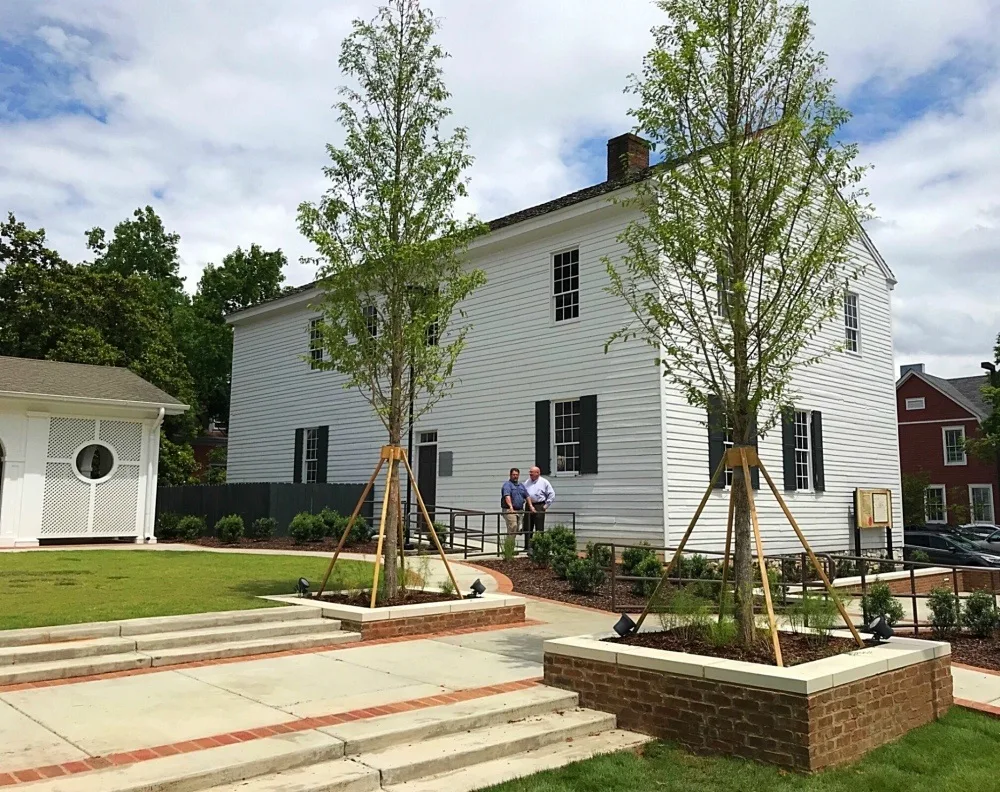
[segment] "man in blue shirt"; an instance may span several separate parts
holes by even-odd
[[[519,472],[518,468],[512,468],[509,473],[509,480],[503,484],[501,492],[501,509],[506,522],[508,535],[515,535],[519,532],[521,515],[527,498],[527,492],[523,484],[519,484]]]

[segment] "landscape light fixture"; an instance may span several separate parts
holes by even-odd
[[[622,613],[621,617],[618,622],[614,625],[613,629],[618,636],[622,638],[630,634],[635,630],[636,626],[635,622],[626,613]]]
[[[875,638],[877,642],[891,638],[894,634],[894,631],[884,615],[878,617],[869,625],[868,630]]]
[[[297,584],[297,590],[300,597],[307,597],[309,594],[310,584],[308,580],[304,577],[300,577]]]
[[[477,578],[474,582],[470,587],[472,592],[469,596],[469,598],[478,598],[486,591],[486,587],[482,584],[481,580]]]

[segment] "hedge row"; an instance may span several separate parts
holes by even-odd
[[[210,532],[204,518],[196,515],[183,515],[167,512],[157,515],[155,533],[158,538],[165,541],[194,541],[202,537],[215,536],[225,543],[235,544],[245,537],[253,541],[263,542],[271,539],[278,527],[277,521],[268,517],[256,519],[247,529],[240,515],[229,515],[219,519]],[[326,507],[317,514],[302,511],[289,522],[288,533],[297,544],[322,541],[329,537],[340,538],[350,518]],[[364,518],[358,517],[352,527],[346,545],[364,544],[372,538],[373,529]]]

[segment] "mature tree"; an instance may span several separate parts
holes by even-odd
[[[707,409],[711,397],[718,398],[736,446],[749,446],[778,421],[782,408],[791,402],[793,370],[821,359],[828,351],[819,335],[823,325],[842,310],[846,283],[860,273],[848,250],[869,210],[859,183],[863,170],[854,164],[857,147],[840,143],[836,134],[850,115],[836,105],[823,54],[815,51],[807,5],[779,0],[657,0],[670,21],[654,30],[655,44],[629,89],[638,96],[637,131],[665,156],[665,163],[635,185],[635,197],[625,200],[644,214],[621,235],[628,251],[620,263],[608,263],[613,292],[625,299],[635,319],[614,338],[640,337],[656,349],[663,374],[693,404]],[[735,475],[735,598],[742,642],[754,640],[752,546],[748,496],[742,475]]]
[[[196,292],[190,304],[179,306],[174,312],[175,336],[187,362],[198,396],[197,412],[200,425],[207,426],[210,420],[225,425],[228,421],[230,399],[233,331],[225,322],[225,314],[280,296],[287,260],[280,250],[266,251],[254,243],[247,252],[239,248],[224,257],[221,266],[206,265]]]
[[[977,437],[967,439],[968,450],[983,460],[991,464],[1000,464],[1000,370],[1000,337],[998,337],[994,352],[995,367],[989,372],[982,390],[983,398],[990,408],[990,414],[982,423]]]
[[[417,398],[417,415],[431,408],[451,388],[453,368],[469,330],[457,305],[485,280],[482,272],[462,269],[461,256],[470,240],[483,229],[473,218],[456,218],[455,199],[466,194],[465,170],[471,163],[465,129],[456,129],[447,137],[440,127],[451,113],[445,104],[449,96],[442,78],[443,50],[433,41],[438,22],[417,0],[393,0],[370,22],[356,20],[341,49],[340,68],[357,86],[342,88],[337,108],[346,139],[342,147],[327,145],[330,162],[324,172],[332,185],[317,204],[303,203],[299,213],[300,229],[317,247],[323,291],[321,332],[327,358],[317,366],[345,374],[345,387],[360,389],[387,430],[389,445],[401,444],[411,393]],[[385,589],[392,598],[399,587],[395,554],[400,515],[399,475],[393,460],[385,551]]]
[[[921,470],[914,474],[902,474],[901,483],[902,507],[904,526],[920,526],[926,522],[926,490],[930,483],[930,475],[925,471]]]

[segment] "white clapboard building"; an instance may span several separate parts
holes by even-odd
[[[665,382],[649,347],[638,341],[615,345],[605,354],[605,343],[630,317],[624,304],[605,290],[609,283],[602,257],[619,258],[626,252],[617,238],[637,214],[610,202],[648,167],[648,150],[631,134],[608,141],[608,181],[493,221],[490,232],[470,246],[467,265],[485,270],[488,281],[463,306],[473,327],[455,371],[458,382],[451,395],[418,421],[414,434],[416,475],[427,500],[442,506],[496,512],[509,467],[542,466],[557,492],[557,509],[575,511],[580,540],[608,539],[668,546],[679,539],[707,486],[712,465],[723,453],[726,437],[708,431],[706,415]],[[901,525],[890,300],[894,277],[866,235],[860,229],[853,252],[866,271],[846,295],[844,315],[829,323],[819,343],[836,344],[849,338],[851,348],[798,373],[795,423],[777,427],[759,440],[760,453],[810,539],[819,549],[846,550],[853,542],[849,518],[855,487],[892,489],[895,525]],[[386,434],[360,393],[342,389],[342,375],[310,368],[311,328],[320,291],[309,284],[285,296],[229,316],[235,332],[228,465],[230,482],[273,481],[367,482]],[[798,545],[769,492],[761,491],[758,499],[768,551],[793,551]],[[714,493],[694,543],[701,548],[719,548],[723,542],[728,498],[723,490]],[[870,533],[865,542],[880,545],[885,535]]]

